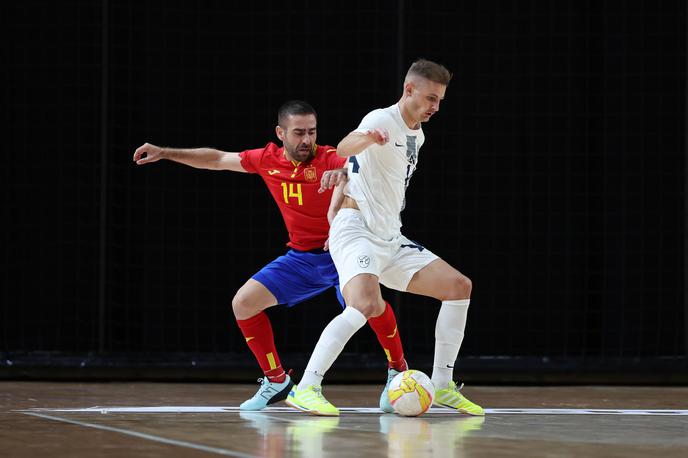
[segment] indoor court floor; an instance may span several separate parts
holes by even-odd
[[[325,385],[324,394],[343,411],[340,417],[316,417],[288,408],[283,402],[261,412],[238,412],[238,405],[255,391],[258,385],[187,383],[88,383],[0,381],[0,457],[201,457],[206,456],[261,457],[523,457],[594,456],[607,457],[688,456],[688,387],[549,386],[543,387],[470,386],[463,389],[465,395],[486,408],[486,417],[471,417],[437,407],[419,418],[407,418],[392,414],[382,414],[376,407],[381,385]]]

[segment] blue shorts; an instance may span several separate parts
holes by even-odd
[[[265,286],[276,298],[279,304],[285,304],[290,307],[304,301],[321,293],[329,288],[334,287],[336,292],[336,296],[344,309],[345,303],[339,287],[339,279],[338,274],[329,252],[321,250],[306,252],[290,249],[286,254],[275,259],[260,270],[252,278]]]

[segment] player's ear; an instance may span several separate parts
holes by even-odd
[[[412,92],[415,87],[413,81],[408,80],[410,81],[405,82],[404,87],[404,91],[405,95],[410,96],[412,95]]]
[[[277,137],[282,141],[284,141],[285,133],[284,129],[281,126],[277,125],[275,129]]]

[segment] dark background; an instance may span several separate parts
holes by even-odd
[[[253,273],[284,251],[287,235],[275,204],[258,176],[199,170],[166,161],[139,168],[130,161],[135,148],[145,142],[178,147],[210,146],[229,151],[259,147],[275,139],[276,110],[285,99],[309,100],[319,112],[319,143],[336,145],[370,110],[397,102],[405,70],[419,56],[442,62],[455,74],[440,113],[424,126],[427,139],[407,195],[403,230],[473,279],[474,289],[466,334],[456,374],[472,382],[687,382],[688,320],[685,297],[686,5],[684,1],[531,1],[431,2],[413,1],[283,2],[170,1],[159,4],[113,1],[19,1],[4,9],[1,24],[10,38],[3,41],[3,159],[2,302],[0,310],[0,375],[4,378],[160,378],[246,381],[260,373],[230,313],[232,295]],[[269,310],[283,364],[301,371],[324,325],[340,310],[332,291],[292,309]],[[408,359],[413,367],[430,370],[438,302],[384,289],[395,306]],[[334,380],[351,381],[384,377],[384,356],[367,326],[353,338],[332,370]]]

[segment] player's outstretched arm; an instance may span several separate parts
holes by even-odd
[[[341,157],[348,157],[358,154],[373,144],[384,145],[389,141],[389,134],[387,130],[383,128],[376,128],[367,131],[367,133],[357,132],[352,132],[339,142],[337,146],[337,154]]]
[[[137,148],[133,156],[133,160],[139,165],[143,165],[165,159],[191,166],[197,168],[215,170],[227,170],[241,172],[247,172],[241,165],[241,160],[238,153],[221,151],[216,149],[208,148],[178,149],[178,148],[161,147],[146,143],[138,148]]]

